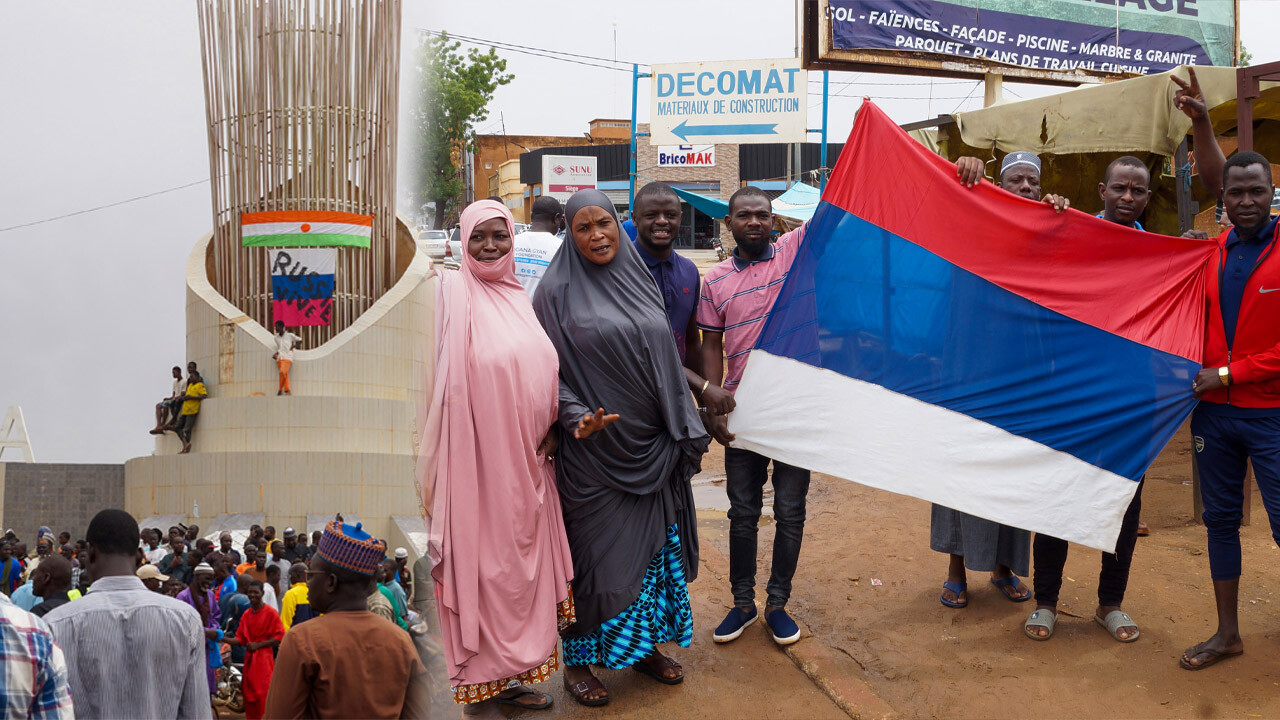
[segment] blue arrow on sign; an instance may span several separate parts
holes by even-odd
[[[672,129],[672,133],[682,139],[686,139],[690,136],[723,135],[755,135],[776,134],[776,124],[728,124],[689,126],[686,119]]]

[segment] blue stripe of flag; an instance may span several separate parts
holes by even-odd
[[[1194,405],[1189,383],[1200,365],[1185,358],[1143,345],[1052,311],[954,265],[915,244],[824,202],[808,228],[805,243],[756,346],[774,355],[788,357],[973,417],[1131,479],[1139,479]],[[919,442],[937,442],[939,438],[919,438]]]
[[[278,275],[272,275],[272,284],[273,298],[277,300],[308,299],[323,299],[332,297],[334,290],[335,276],[331,274],[301,274],[296,276]]]

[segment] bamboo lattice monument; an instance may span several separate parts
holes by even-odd
[[[399,0],[200,0],[198,6],[208,127],[214,230],[206,266],[215,290],[268,329],[283,286],[278,273],[273,290],[272,247],[326,247],[337,253],[323,290],[331,294],[331,304],[311,303],[307,312],[320,308],[325,322],[299,323],[306,347],[316,347],[350,325],[395,283],[411,256],[395,216],[396,137],[401,6]]]

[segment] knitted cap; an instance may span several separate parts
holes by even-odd
[[[1037,172],[1041,172],[1041,159],[1034,153],[1023,151],[1018,151],[1007,154],[1003,160],[1001,168],[1001,175],[1010,168],[1017,165],[1026,165],[1035,168]]]
[[[341,523],[335,520],[326,525],[316,550],[317,554],[332,565],[365,575],[373,575],[385,557],[386,545],[362,530],[362,524],[358,523],[354,526]]]
[[[193,573],[196,574],[203,574],[201,573],[213,574],[214,572],[213,567],[209,563],[205,562],[201,562],[194,568]]]

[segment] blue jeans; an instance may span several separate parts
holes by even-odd
[[[1209,560],[1212,580],[1235,580],[1241,576],[1241,552],[1239,529],[1243,516],[1243,489],[1247,460],[1252,460],[1255,477],[1271,526],[1274,540],[1280,545],[1280,417],[1248,418],[1226,417],[1198,408],[1192,416],[1191,428],[1199,473],[1203,510],[1202,518],[1207,532]]]
[[[788,600],[801,546],[806,516],[806,498],[810,480],[810,471],[788,465],[747,450],[727,447],[725,460],[727,493],[730,503],[730,579],[735,606],[748,606],[754,603],[759,519],[763,504],[763,488],[768,479],[768,466],[772,461],[774,494],[773,513],[776,525],[771,572],[767,590],[767,604],[771,607],[784,607]]]

